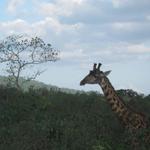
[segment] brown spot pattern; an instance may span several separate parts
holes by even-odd
[[[102,80],[102,86],[103,84],[102,88],[107,99],[107,100],[109,103],[113,112],[115,112],[124,123],[124,124],[130,128],[134,128],[132,129],[139,128],[145,126],[145,122],[144,121],[143,116],[138,114],[138,115],[133,111],[128,108],[120,98],[121,97],[118,97],[114,89],[110,83],[108,79],[108,82],[104,80]]]

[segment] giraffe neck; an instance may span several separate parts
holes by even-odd
[[[106,77],[99,81],[101,82],[99,83],[109,104],[110,104],[112,111],[116,113],[114,114],[117,114],[120,119],[124,124],[127,128],[137,129],[138,128],[146,128],[146,122],[144,116],[139,113],[137,113],[128,107],[126,105],[122,100],[117,94],[115,90],[111,84],[108,78]]]
[[[129,111],[127,107],[117,94],[115,90],[109,81],[108,78],[103,78],[100,83],[100,85],[107,100],[111,107],[112,111],[113,111],[117,114],[118,114],[119,117],[121,117],[125,114],[124,113]]]

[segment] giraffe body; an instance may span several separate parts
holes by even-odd
[[[144,115],[135,111],[128,107],[127,106],[123,101],[117,94],[115,90],[107,77],[107,75],[111,72],[109,71],[106,72],[100,71],[100,67],[101,65],[100,63],[96,69],[96,65],[98,64],[94,64],[93,68],[90,72],[80,83],[80,85],[91,84],[98,84],[100,85],[107,100],[110,105],[112,110],[118,117],[121,122],[123,122],[124,126],[130,130],[134,131],[135,130],[141,128],[147,128],[147,123],[146,119]]]
[[[112,110],[118,117],[123,123],[126,126],[124,127],[131,129],[132,127],[133,131],[135,129],[142,128],[146,128],[147,126],[146,122],[145,117],[144,115],[136,112],[131,109],[132,108],[127,107],[127,106],[123,101],[116,93],[116,92],[113,87],[109,81],[110,80],[106,77],[104,77],[100,83],[99,83],[102,88],[102,89],[107,100],[110,105]]]

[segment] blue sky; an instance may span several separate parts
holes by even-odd
[[[25,34],[32,36],[38,36],[42,38],[46,41],[52,44],[53,47],[60,50],[60,60],[54,63],[50,63],[39,67],[43,68],[47,68],[47,71],[42,74],[38,79],[38,80],[61,87],[71,88],[83,90],[94,90],[99,91],[100,88],[96,85],[87,85],[81,88],[79,85],[80,80],[89,72],[94,62],[99,62],[103,63],[102,70],[112,70],[109,78],[113,85],[116,89],[125,88],[131,88],[135,90],[146,94],[150,94],[150,0],[69,0],[0,0],[0,6],[1,10],[0,17],[0,38],[2,39],[7,36],[14,33]]]

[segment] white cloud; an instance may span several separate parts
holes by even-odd
[[[128,1],[129,0],[112,0],[112,3],[115,8],[118,8],[125,5]]]
[[[53,3],[49,2],[43,2],[39,4],[37,4],[38,6],[38,12],[39,12],[45,16],[70,16],[73,12],[73,11],[77,10],[75,9],[79,7],[87,0],[57,0]]]
[[[132,44],[134,45],[129,45],[127,48],[127,50],[131,53],[145,53],[150,52],[150,47],[145,46],[147,45],[141,44]]]
[[[118,42],[120,43],[114,43],[111,45],[105,48],[105,52],[104,50],[103,54],[107,54],[112,55],[114,53],[117,55],[130,55],[131,53],[134,54],[146,54],[150,52],[150,46],[148,44],[144,43],[139,43],[133,44],[135,43],[122,42]]]
[[[135,28],[137,24],[138,23],[130,22],[116,22],[112,24],[113,29],[121,31],[125,30],[123,31],[129,31],[135,29]]]
[[[25,21],[21,19],[17,19],[13,21],[1,22],[0,23],[0,32],[4,35],[6,36],[11,34],[18,33],[27,32],[29,29],[29,24]]]
[[[12,13],[16,12],[18,7],[22,6],[24,4],[25,0],[9,0],[8,3],[7,7],[7,11],[10,13]]]
[[[117,61],[122,61],[129,58],[129,54],[140,54],[149,52],[149,46],[144,44],[144,38],[148,38],[147,37],[149,26],[148,22],[142,22],[127,20],[122,19],[122,15],[117,15],[118,21],[114,20],[116,11],[113,16],[110,15],[111,11],[113,13],[114,9],[111,4],[109,8],[106,4],[110,4],[112,2],[115,7],[119,7],[126,6],[130,4],[128,0],[115,0],[109,1],[109,3],[104,0],[95,1],[85,0],[55,0],[47,2],[43,0],[30,0],[36,2],[36,6],[35,4],[34,7],[40,14],[35,15],[39,16],[38,21],[34,21],[30,17],[30,22],[24,19],[17,19],[12,21],[4,22],[0,22],[0,32],[4,35],[8,35],[12,33],[26,33],[32,35],[37,35],[55,41],[64,51],[61,55],[63,59],[67,59],[71,57],[87,59],[88,61],[100,59],[104,59],[110,62]],[[91,14],[94,16],[98,15],[100,21],[103,16],[98,12],[99,8],[102,13],[105,12],[104,16],[110,18],[109,22],[105,21],[107,20],[98,22],[92,16],[88,16]],[[25,0],[21,0],[16,6],[15,4],[16,0],[11,0],[13,10],[15,10],[18,6],[22,5]],[[76,20],[72,20],[72,14],[74,14],[77,13]],[[140,35],[139,33],[143,33],[143,37],[139,36],[135,36],[137,32]],[[136,45],[132,43],[132,39],[136,40]],[[86,51],[86,57],[80,50],[84,50],[84,54]],[[140,41],[137,42],[137,38],[141,37]],[[87,19],[88,21],[87,23],[82,20]],[[80,13],[82,17],[78,20]],[[106,9],[109,13],[105,13]],[[42,13],[44,16],[40,17]],[[40,21],[39,18],[43,18]],[[89,11],[87,14],[87,10]],[[123,20],[119,20],[120,18]]]
[[[60,58],[65,59],[83,59],[81,58],[86,57],[86,55],[83,49],[75,49],[77,50],[65,51],[60,53]]]
[[[143,8],[143,6],[146,7],[148,6],[149,8],[150,1],[148,0],[142,0],[144,1],[138,0],[112,0],[113,7],[116,8],[131,7],[133,8],[133,10],[139,7]]]
[[[33,23],[30,23],[22,19],[17,19],[13,21],[1,22],[0,23],[0,29],[1,35],[5,35],[5,36],[16,33],[25,33],[31,35],[35,35],[44,37],[45,36],[50,36],[47,34],[51,34],[52,38],[54,37],[52,36],[61,35],[66,36],[62,34],[68,33],[71,34],[75,34],[82,26],[83,25],[79,23],[75,24],[69,24],[71,25],[66,24],[63,24],[61,23],[56,19],[49,17],[48,17],[43,20],[38,21]]]

